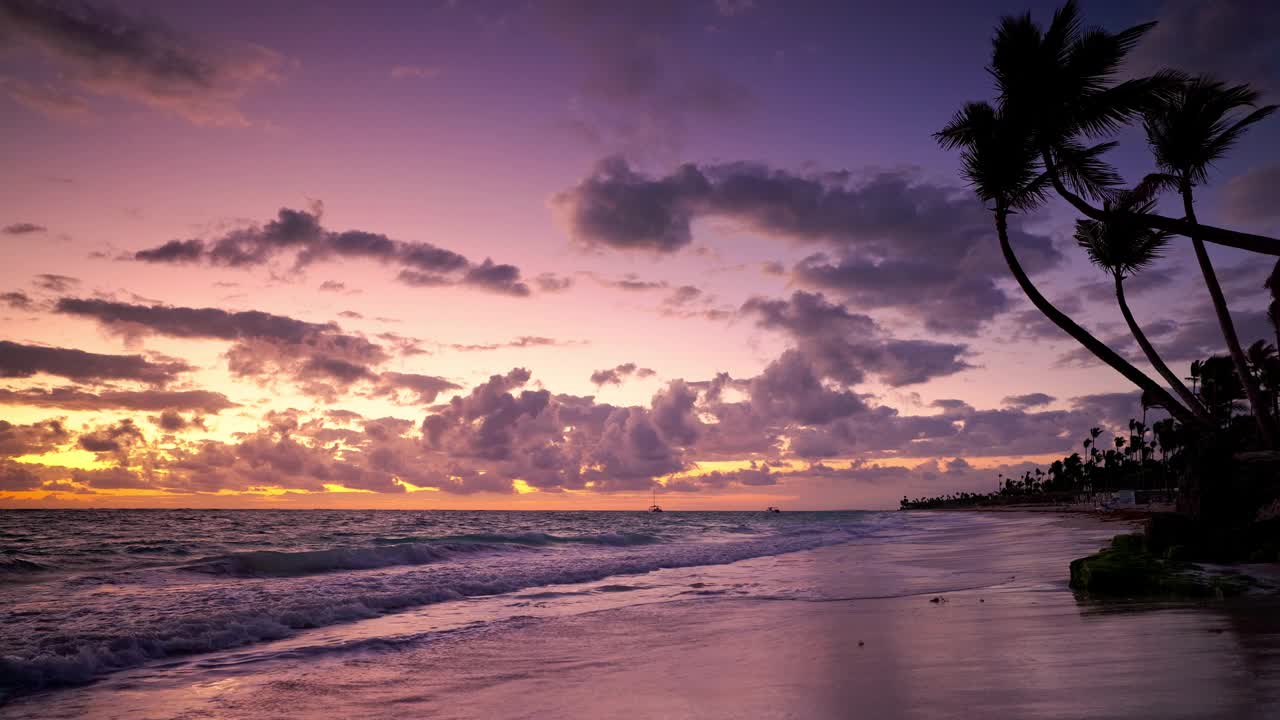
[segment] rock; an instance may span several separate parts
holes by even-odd
[[[1211,574],[1185,562],[1157,557],[1139,549],[1132,536],[1118,536],[1111,547],[1091,556],[1074,560],[1070,566],[1070,587],[1100,596],[1128,596],[1224,597],[1241,594],[1249,586],[1249,579],[1239,574]]]

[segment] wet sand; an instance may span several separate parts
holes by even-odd
[[[44,698],[28,698],[0,711],[13,717],[260,718],[893,718],[1280,718],[1280,608],[1273,597],[1196,603],[1097,602],[1078,597],[1066,587],[1066,562],[1122,528],[1081,516],[1003,515],[961,519],[925,537],[831,547],[705,570],[707,582],[691,582],[688,599],[634,604],[600,610],[509,619],[415,643],[309,657],[275,657],[269,662],[172,679],[154,671]],[[770,577],[768,586],[744,596],[699,593],[715,579]]]

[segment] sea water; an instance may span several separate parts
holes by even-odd
[[[110,673],[161,661],[268,644],[278,653],[282,642],[304,633],[307,648],[381,641],[444,628],[452,616],[457,626],[500,620],[531,604],[569,610],[613,592],[637,589],[623,582],[606,583],[585,594],[569,586],[631,576],[660,569],[715,566],[853,541],[887,538],[909,531],[903,514],[863,512],[642,512],[70,510],[0,512],[0,696],[89,682]],[[463,618],[449,601],[504,595],[516,599],[482,611],[469,604]],[[679,583],[631,596],[663,599],[679,593],[726,592]],[[343,626],[327,636],[316,629]]]

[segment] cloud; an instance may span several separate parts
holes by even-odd
[[[564,341],[542,336],[521,336],[510,341],[499,343],[465,344],[451,344],[446,346],[453,350],[463,352],[471,352],[490,351],[511,348],[524,348],[548,346],[565,346],[579,343],[571,341]]]
[[[81,281],[77,278],[69,276],[56,274],[39,274],[33,282],[36,287],[56,293],[60,293],[65,292],[79,285]]]
[[[594,371],[590,377],[590,381],[598,387],[606,384],[621,385],[628,377],[645,378],[653,377],[656,373],[653,369],[639,367],[634,363],[625,363],[609,369]]]
[[[401,391],[408,393],[413,404],[426,405],[435,402],[440,393],[462,389],[462,386],[440,377],[412,373],[384,372],[378,378],[377,387],[371,395],[378,397],[397,397]]]
[[[155,21],[145,20],[96,4],[55,0],[3,0],[0,10],[10,41],[36,50],[55,64],[67,87],[19,84],[8,89],[27,105],[59,116],[84,104],[71,93],[71,86],[97,95],[126,99],[175,114],[200,125],[243,126],[250,124],[236,104],[254,86],[278,79],[283,60],[279,54],[257,45],[221,43],[179,33]]]
[[[869,316],[851,313],[844,305],[830,302],[822,294],[797,291],[788,299],[751,298],[740,309],[742,316],[755,317],[758,327],[785,332],[795,341],[797,351],[821,376],[847,384],[861,383],[870,375],[893,387],[920,383],[972,368],[963,358],[969,353],[966,345],[920,340],[898,339],[890,336]]]
[[[540,274],[533,279],[539,290],[545,293],[556,292],[561,292],[570,289],[574,282],[572,277],[566,276],[562,276],[548,272]]]
[[[488,258],[475,265],[462,255],[429,243],[396,241],[382,234],[358,230],[336,231],[326,230],[321,223],[322,206],[318,204],[311,210],[280,209],[276,217],[264,224],[238,228],[211,240],[177,239],[134,253],[134,260],[152,263],[199,263],[230,268],[248,268],[264,265],[285,254],[293,254],[293,271],[300,271],[315,263],[336,259],[365,259],[401,268],[396,279],[412,287],[465,285],[496,293],[525,297],[532,291],[521,279],[520,269],[512,265],[496,263]],[[334,289],[333,281],[327,281],[325,289]]]
[[[1007,396],[1001,401],[1003,405],[1019,409],[1024,409],[1046,405],[1054,402],[1056,398],[1048,394],[1036,392],[1022,395]]]
[[[1266,224],[1280,221],[1280,163],[1252,168],[1242,175],[1232,178],[1225,187],[1224,202],[1227,215],[1232,221],[1243,224]]]
[[[28,388],[18,390],[0,389],[0,403],[17,406],[47,407],[81,411],[124,410],[155,412],[168,410],[185,411],[197,411],[207,414],[213,414],[238,406],[221,393],[202,390],[173,391],[155,390],[132,391],[110,390],[92,392],[70,387],[50,389]]]
[[[408,65],[396,65],[391,68],[390,73],[391,77],[397,79],[430,79],[439,75],[442,71],[440,68],[432,66]]]
[[[749,163],[685,164],[662,178],[638,173],[621,157],[609,157],[598,163],[593,173],[576,186],[553,197],[552,204],[561,213],[575,242],[585,247],[671,254],[691,245],[693,220],[714,216],[736,222],[746,230],[800,244],[825,247],[795,267],[792,278],[800,285],[835,293],[860,309],[895,308],[915,317],[933,331],[974,335],[982,324],[1010,307],[1010,299],[996,283],[1008,274],[998,251],[990,214],[971,195],[953,187],[927,183],[906,172],[882,172],[856,184],[848,172],[800,175]],[[1037,273],[1063,260],[1049,238],[1012,227],[1012,239],[1028,272]]]
[[[35,305],[30,297],[24,293],[15,291],[0,293],[0,303],[3,303],[11,308],[19,310],[30,310],[34,309]]]
[[[33,223],[23,222],[8,225],[2,229],[2,233],[10,235],[21,235],[46,232],[47,228]]]
[[[64,426],[61,420],[47,420],[29,424],[17,424],[0,419],[0,457],[14,457],[26,455],[38,455],[53,451],[71,442],[72,434]]]
[[[156,385],[162,385],[171,382],[180,374],[192,370],[191,366],[179,361],[153,362],[141,355],[113,355],[93,353],[75,349],[20,344],[9,341],[0,341],[0,378],[26,378],[41,374],[53,375],[84,382],[98,382],[106,380],[130,380]]]
[[[614,147],[623,146],[641,150],[672,150],[680,145],[688,124],[703,119],[722,120],[747,112],[754,100],[748,87],[702,61],[692,49],[699,41],[700,24],[692,13],[693,4],[676,0],[653,0],[641,3],[598,3],[575,0],[556,0],[539,5],[551,35],[575,51],[582,60],[576,65],[585,71],[568,126],[593,143]]]
[[[1216,0],[1212,3],[1193,0],[1170,0],[1165,2],[1157,18],[1158,23],[1132,54],[1130,63],[1135,73],[1147,73],[1163,67],[1171,67],[1193,73],[1209,74],[1230,82],[1247,82],[1266,92],[1275,92],[1280,86],[1277,70],[1280,65],[1280,10],[1274,3],[1253,0]]]
[[[17,78],[0,76],[0,88],[13,100],[19,104],[53,119],[66,121],[81,120],[90,115],[90,103],[83,97],[64,87],[48,82],[30,82]]]

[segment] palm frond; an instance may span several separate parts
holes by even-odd
[[[1077,192],[1088,197],[1100,200],[1110,199],[1114,193],[1114,188],[1121,183],[1121,178],[1112,166],[1101,159],[1102,155],[1116,146],[1116,142],[1108,142],[1086,147],[1073,142],[1063,142],[1054,153],[1055,166],[1061,179],[1070,187]]]

